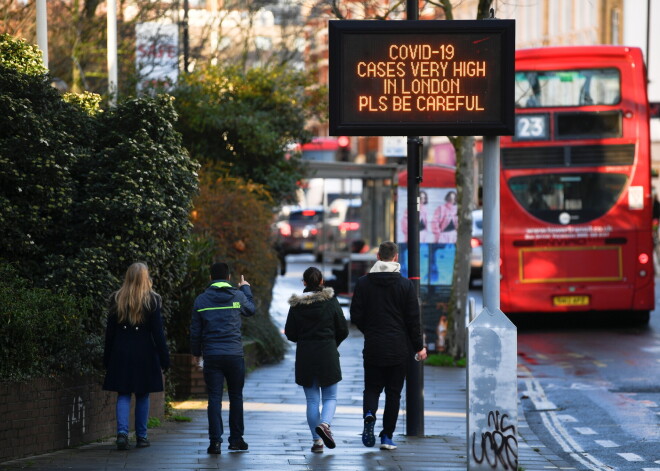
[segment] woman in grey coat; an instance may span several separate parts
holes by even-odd
[[[307,419],[314,442],[310,451],[319,453],[323,451],[323,444],[329,448],[336,448],[330,427],[336,408],[337,383],[342,379],[339,358],[338,346],[348,335],[348,326],[343,312],[334,294],[333,289],[324,287],[322,274],[316,267],[309,267],[303,274],[304,291],[302,295],[293,294],[289,300],[290,307],[285,327],[285,334],[290,341],[297,343],[295,374],[296,383],[303,386],[307,403]]]

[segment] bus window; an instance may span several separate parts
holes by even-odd
[[[289,221],[300,223],[304,222],[307,223],[318,223],[322,222],[323,218],[323,214],[321,211],[313,209],[305,209],[298,211],[292,211],[289,216]]]
[[[555,134],[557,139],[599,138],[612,137],[621,137],[623,132],[622,118],[620,109],[612,111],[595,113],[585,112],[572,112],[556,113],[556,119]]]
[[[515,99],[516,107],[523,108],[570,107],[592,105],[616,105],[620,100],[620,73],[618,69],[612,68],[598,69],[561,70],[547,71],[518,71],[515,75]]]
[[[509,179],[508,185],[514,196],[524,209],[535,217],[549,223],[556,224],[579,224],[589,222],[602,216],[611,209],[619,198],[627,182],[627,175],[618,173],[547,173],[513,177]],[[565,213],[570,214],[570,220],[559,216]]]
[[[308,161],[313,161],[334,162],[336,159],[336,150],[303,150],[302,155],[302,159]]]

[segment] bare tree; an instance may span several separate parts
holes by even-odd
[[[25,2],[18,0],[0,0],[0,34],[8,34],[19,37],[34,37],[36,25],[35,21],[36,15],[36,4],[34,0]]]
[[[191,34],[191,59],[193,63],[218,63],[238,65],[245,70],[255,66],[290,65],[295,68],[303,68],[305,50],[309,42],[315,41],[314,34],[319,30],[319,20],[329,17],[324,11],[323,2],[318,0],[232,0],[223,2],[221,9],[218,2],[212,3],[205,24],[196,24],[195,34]]]
[[[107,90],[106,21],[105,0],[48,0],[47,5],[48,12],[49,72],[53,77],[57,77],[67,83],[71,91],[80,92],[85,90],[104,94]],[[142,0],[138,2],[123,0],[118,3],[119,62],[122,77],[135,77],[135,23],[174,17],[172,2]],[[36,14],[35,1],[0,0],[0,16],[8,21],[0,21],[0,32],[5,32],[22,37],[31,43],[36,43],[36,34],[35,30]],[[126,92],[126,87],[132,87],[135,80],[125,80],[120,85]]]
[[[337,0],[329,0],[330,11],[335,18],[340,19],[373,19],[377,20],[398,19],[404,19],[403,14],[405,13],[406,5],[404,0],[383,1],[379,0],[347,1]]]

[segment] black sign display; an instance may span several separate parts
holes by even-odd
[[[512,135],[514,131],[514,66],[515,20],[491,20],[419,21],[370,21],[334,20],[329,22],[330,56],[330,135],[369,135],[376,136],[399,135]]]

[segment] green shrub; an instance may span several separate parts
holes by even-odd
[[[161,426],[161,422],[159,418],[155,417],[149,417],[147,423],[147,427],[148,429],[157,428]]]
[[[98,353],[99,342],[93,340],[85,330],[83,321],[90,308],[90,304],[68,295],[56,294],[47,289],[34,287],[31,282],[21,277],[13,267],[6,263],[0,261],[0,381],[16,381],[34,377],[76,373],[89,373],[94,371],[94,366],[88,359]]]
[[[23,74],[43,76],[48,72],[43,63],[43,58],[42,53],[38,46],[29,44],[22,40],[5,33],[0,35],[0,66],[13,69]]]
[[[72,206],[72,218],[67,239],[67,246],[59,255],[48,257],[48,264],[51,269],[51,282],[81,296],[93,296],[101,309],[105,308],[105,300],[110,292],[117,289],[127,267],[135,261],[145,261],[149,266],[155,290],[162,295],[165,314],[171,313],[173,296],[185,274],[187,254],[191,228],[189,217],[193,197],[197,190],[197,164],[192,161],[181,144],[180,136],[172,126],[177,117],[169,97],[158,97],[154,99],[135,99],[122,103],[115,109],[96,115],[97,132],[94,142],[93,158],[81,160],[73,169],[77,180],[77,194]]]
[[[167,327],[169,338],[173,341],[177,353],[190,353],[190,327],[192,307],[197,296],[205,289],[209,282],[209,267],[213,261],[214,255],[216,250],[215,241],[211,238],[202,234],[194,233],[191,238],[189,249],[186,272],[174,297],[177,306],[176,310],[168,320]]]
[[[87,156],[89,152],[85,147],[90,139],[91,123],[90,117],[63,101],[55,89],[41,76],[26,75],[0,65],[0,258],[19,262],[18,269],[27,276],[38,278],[44,276],[43,257],[50,253],[60,253],[72,216],[72,205],[76,192],[76,184],[72,174],[72,169],[78,160]]]
[[[446,354],[440,354],[430,354],[425,361],[425,364],[432,366],[451,367],[466,367],[466,358],[455,359],[451,356]]]
[[[176,422],[192,422],[192,418],[187,416],[176,415],[172,415],[170,419]]]
[[[85,92],[81,93],[65,93],[63,96],[63,100],[76,106],[81,110],[92,116],[102,112],[100,107],[102,99],[101,95],[89,92]]]
[[[214,66],[200,67],[192,73],[182,75],[173,93],[177,98],[175,104],[181,117],[177,124],[184,137],[184,142],[194,158],[203,164],[220,163],[231,167],[232,176],[255,182],[265,187],[278,202],[295,201],[298,181],[304,176],[304,169],[298,155],[289,151],[291,142],[304,142],[311,137],[307,127],[309,121],[324,116],[327,102],[327,89],[316,81],[313,71],[297,71],[282,65],[257,67],[244,70],[239,67]]]
[[[30,288],[43,288],[88,300],[92,305],[79,320],[88,334],[83,345],[90,344],[86,355],[71,353],[91,365],[98,360],[108,295],[118,288],[128,265],[136,261],[147,261],[154,281],[154,287],[163,297],[165,317],[175,308],[174,295],[185,274],[191,228],[189,216],[197,186],[197,164],[191,160],[173,123],[178,119],[170,97],[129,100],[108,111],[100,113],[98,96],[87,94],[62,98],[39,68],[33,48],[22,41],[1,34],[0,39],[0,259],[12,263],[20,276],[31,281]],[[53,310],[61,315],[63,322],[72,322],[67,313],[73,298],[53,295]],[[29,328],[30,324],[13,321],[11,328]],[[33,296],[45,296],[41,290]]]

